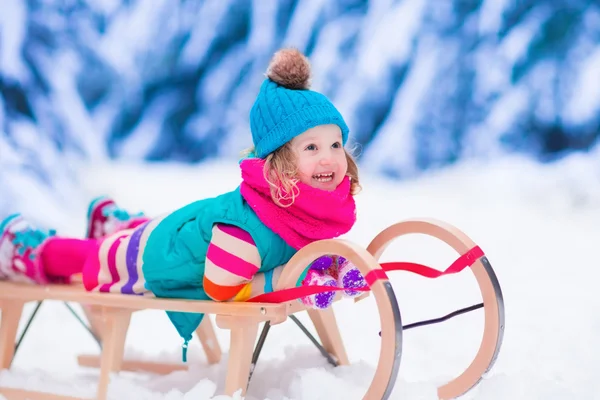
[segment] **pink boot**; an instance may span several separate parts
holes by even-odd
[[[54,236],[55,232],[51,231],[46,232],[35,228],[19,214],[14,214],[0,222],[0,279],[4,279],[17,282],[45,284],[51,282],[46,274],[40,260],[40,257],[43,246],[47,243],[49,237]]]
[[[143,213],[130,214],[125,210],[117,206],[114,200],[103,196],[93,200],[90,204],[88,210],[88,225],[86,237],[98,239],[106,236],[121,230],[133,228],[147,221],[149,218],[145,217]]]

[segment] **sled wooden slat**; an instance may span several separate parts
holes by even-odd
[[[86,398],[66,396],[58,395],[49,393],[32,391],[19,389],[9,388],[4,388],[0,387],[0,394],[10,400],[87,400]]]
[[[0,302],[5,299],[27,301],[54,300],[74,302],[82,304],[121,308],[133,310],[142,310],[146,309],[175,311],[199,313],[245,316],[255,316],[264,320],[279,317],[284,317],[286,313],[285,306],[281,304],[261,303],[257,304],[188,300],[136,296],[110,293],[86,292],[81,286],[56,284],[46,285],[29,285],[1,281],[0,286]]]
[[[147,372],[161,375],[165,375],[177,371],[183,371],[188,370],[189,366],[181,362],[160,362],[148,360],[123,359],[120,371],[143,372]],[[219,342],[216,336],[213,324],[209,316],[206,316],[202,321],[196,332],[206,356],[206,360],[209,365],[218,364],[221,360],[222,354]],[[101,366],[101,360],[99,356],[88,354],[80,354],[77,358],[78,364],[83,367],[98,368]],[[96,315],[93,310],[88,309],[86,312],[88,319],[97,321],[103,317]],[[101,334],[96,330],[96,334],[101,337]]]

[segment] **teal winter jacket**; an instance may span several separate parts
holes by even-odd
[[[261,222],[255,213],[243,198],[239,188],[216,197],[196,201],[166,216],[151,233],[143,251],[143,264],[142,269],[147,287],[156,297],[169,298],[182,298],[200,300],[210,300],[203,288],[203,281],[206,255],[214,224],[221,223],[234,225],[246,231],[252,236],[261,257],[261,266],[258,272],[265,272],[288,262],[295,253],[295,249],[286,244],[284,240]],[[172,312],[167,311],[168,316],[185,342],[184,349],[203,318],[203,314]]]

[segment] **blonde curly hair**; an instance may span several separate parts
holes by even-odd
[[[265,159],[263,174],[270,187],[271,196],[274,202],[281,207],[288,207],[292,205],[295,199],[299,194],[299,188],[297,187],[298,177],[297,163],[296,156],[291,146],[291,142],[288,143],[269,154]],[[348,166],[346,175],[350,178],[351,185],[350,190],[350,194],[354,196],[359,193],[362,188],[359,182],[358,166],[353,156],[345,147],[344,150]],[[247,156],[255,152],[253,147],[244,151],[243,155]]]

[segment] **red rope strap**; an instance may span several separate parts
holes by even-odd
[[[397,262],[381,263],[382,269],[371,270],[365,277],[367,285],[361,288],[352,289],[358,291],[367,292],[376,281],[381,279],[388,280],[386,271],[391,271],[402,270],[415,273],[428,278],[437,278],[444,275],[448,275],[457,273],[472,265],[478,259],[485,254],[477,245],[456,259],[445,271],[440,271],[417,263]],[[298,299],[315,294],[334,291],[341,291],[345,288],[315,285],[310,286],[302,286],[280,290],[259,295],[247,300],[247,302],[276,303],[282,303]]]
[[[427,266],[415,263],[403,262],[396,262],[382,263],[381,266],[385,271],[392,271],[401,270],[411,272],[429,278],[437,278],[441,276],[455,274],[474,264],[476,260],[484,255],[483,251],[477,245],[455,260],[446,270],[442,271],[428,267]]]
[[[312,285],[308,286],[301,286],[279,290],[272,292],[259,295],[247,300],[247,302],[278,303],[282,303],[298,299],[315,294],[336,291],[341,291],[345,290],[344,288],[318,285]],[[365,292],[370,290],[370,288],[378,279],[388,279],[385,270],[380,269],[370,271],[365,277],[368,286],[354,289],[352,290]]]

